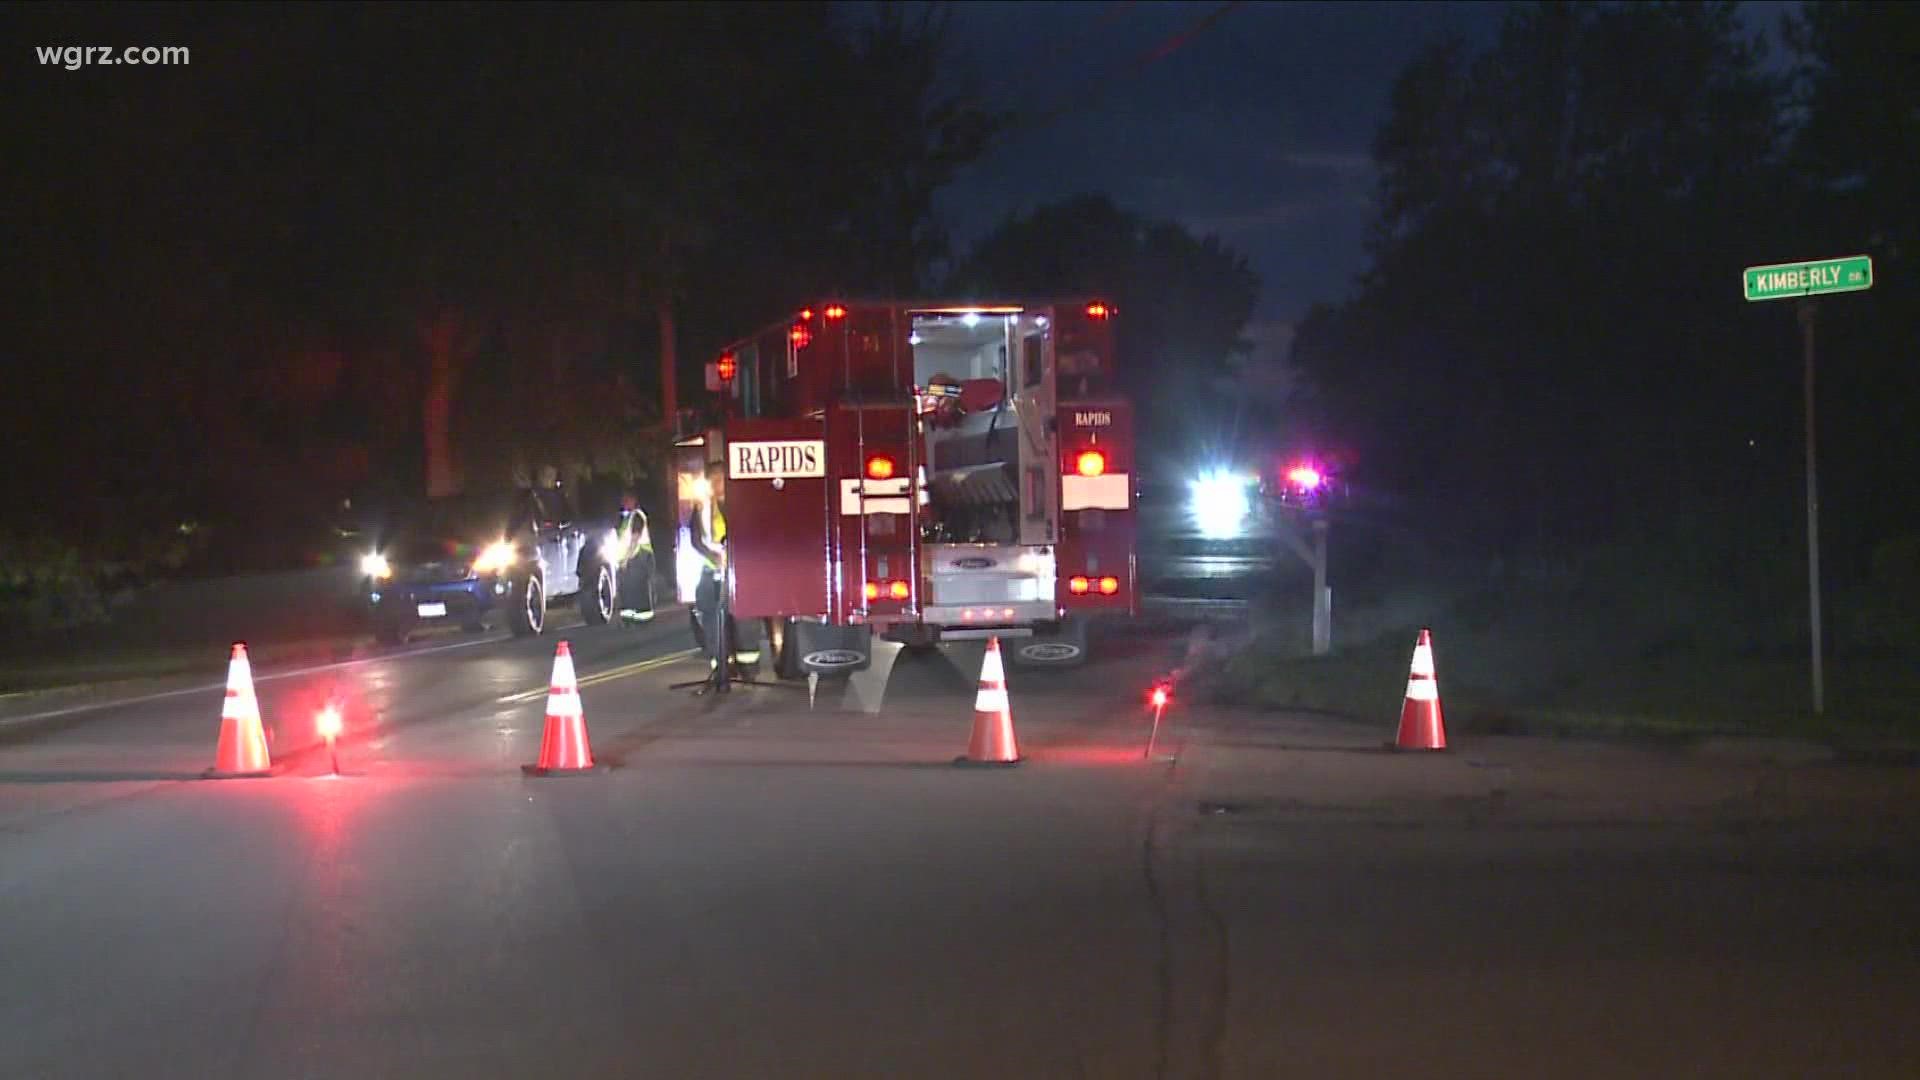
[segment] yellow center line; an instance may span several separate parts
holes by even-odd
[[[696,655],[700,650],[693,648],[688,648],[582,677],[577,680],[577,686],[586,687],[612,681],[659,668]],[[543,698],[549,693],[549,687],[544,686],[531,690],[498,698],[498,704],[516,704],[529,702]]]

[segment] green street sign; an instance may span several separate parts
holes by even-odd
[[[1869,256],[1862,255],[1804,262],[1766,265],[1746,268],[1743,277],[1746,301],[1751,302],[1871,289],[1872,283],[1872,262]]]

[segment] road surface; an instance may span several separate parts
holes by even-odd
[[[1183,659],[1184,634],[1164,626],[1113,644],[1105,660],[1073,675],[1010,677],[1015,722],[1029,760],[1015,770],[962,770],[979,649],[903,658],[879,713],[846,708],[830,687],[809,712],[804,691],[773,687],[696,700],[667,685],[697,675],[677,620],[638,630],[570,629],[594,751],[610,768],[582,778],[531,780],[554,642],[441,638],[413,655],[290,674],[261,670],[258,690],[285,772],[269,779],[208,781],[221,695],[205,687],[14,727],[0,746],[0,1075],[65,1077],[978,1076],[1920,1076],[1920,786],[1910,763],[1857,762],[1736,744],[1686,751],[1465,737],[1442,756],[1384,753],[1385,726],[1213,710],[1176,697],[1155,760],[1143,760],[1145,686]],[[311,749],[311,712],[328,696],[349,704],[340,778]]]

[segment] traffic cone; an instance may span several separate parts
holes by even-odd
[[[1441,702],[1438,690],[1429,629],[1422,628],[1412,658],[1409,680],[1405,696],[1396,743],[1397,748],[1403,750],[1444,750],[1446,745]]]
[[[1003,664],[997,637],[991,637],[985,654],[976,696],[974,721],[968,751],[965,757],[956,759],[956,764],[1012,766],[1019,763],[1020,758],[1012,720]]]
[[[249,658],[244,643],[235,643],[232,648],[215,765],[205,774],[211,778],[260,777],[270,775],[271,761],[252,678]]]
[[[568,641],[563,640],[558,645],[550,685],[543,738],[538,764],[522,767],[524,773],[531,776],[581,775],[595,768]]]

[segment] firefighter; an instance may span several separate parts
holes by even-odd
[[[622,492],[618,517],[614,532],[613,556],[618,559],[618,595],[621,599],[620,617],[623,623],[638,623],[653,617],[652,588],[653,550],[645,514],[639,509],[636,491],[629,488]]]
[[[726,563],[727,526],[724,509],[725,469],[721,463],[708,463],[706,474],[709,490],[707,498],[695,506],[688,523],[690,545],[703,562],[695,600],[718,692],[726,692],[727,675],[722,662],[729,660],[729,635],[725,632],[724,593],[723,582]]]

